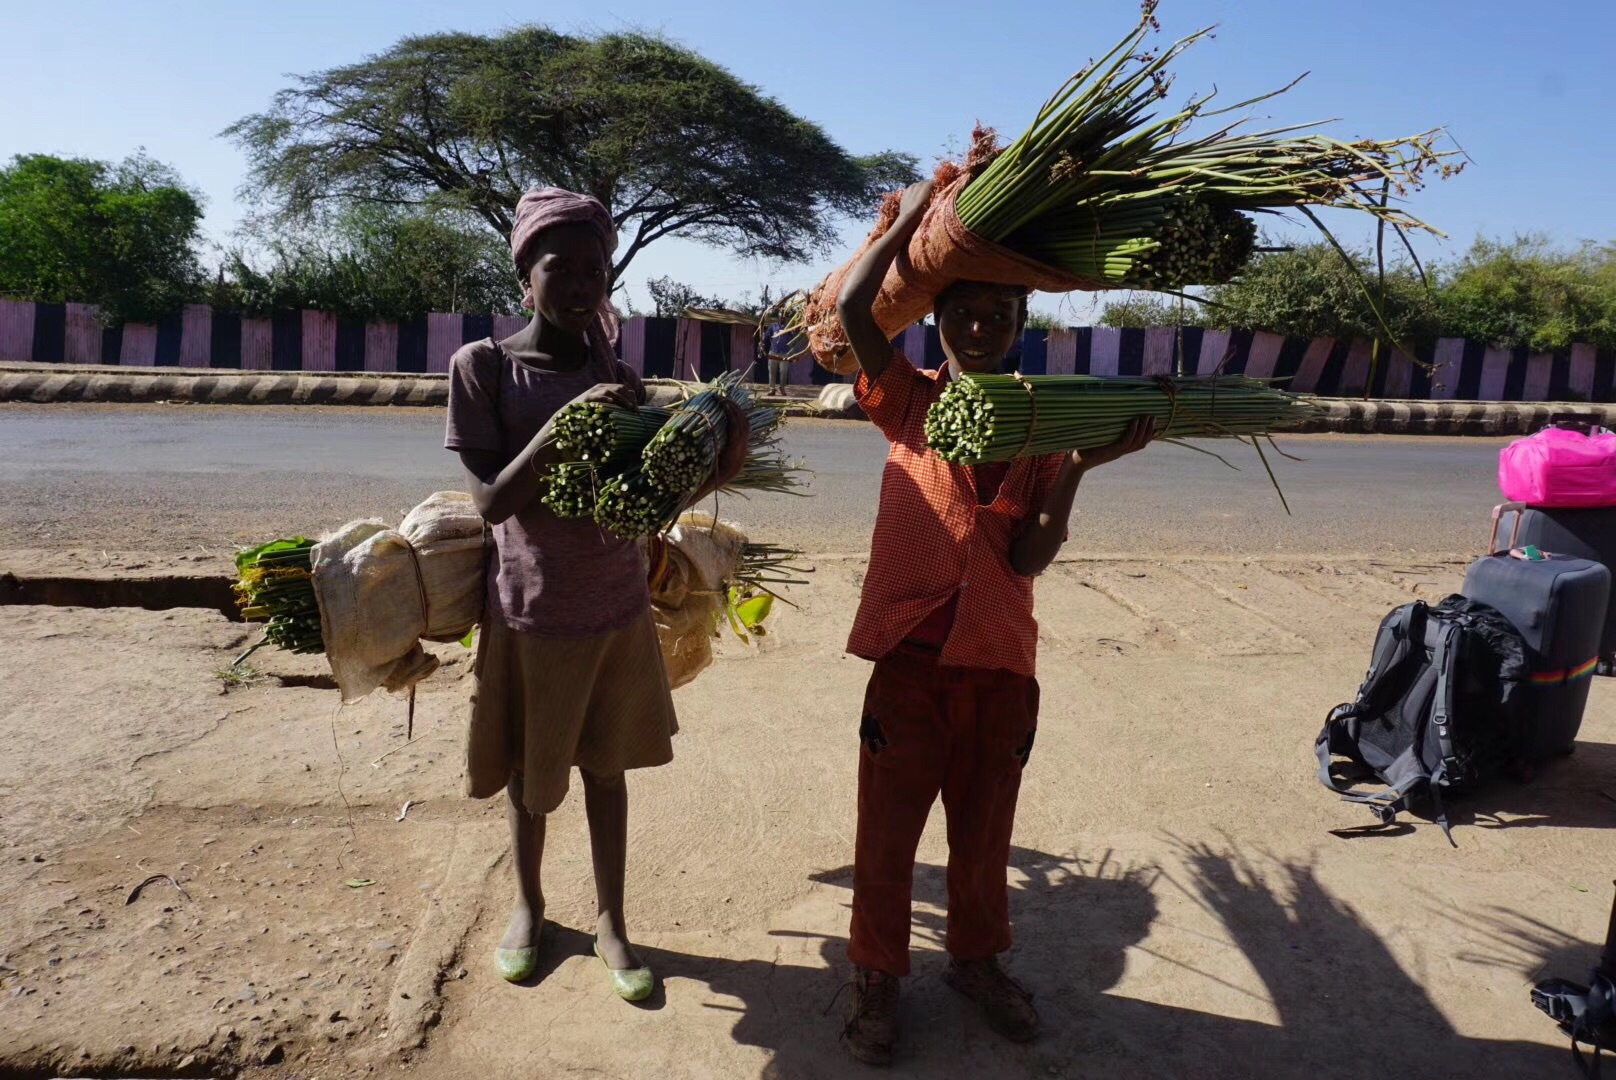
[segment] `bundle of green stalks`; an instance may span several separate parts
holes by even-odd
[[[925,427],[929,446],[943,459],[958,464],[977,464],[1105,446],[1123,437],[1134,418],[1153,417],[1158,439],[1223,458],[1185,440],[1233,439],[1254,445],[1272,481],[1274,476],[1260,445],[1275,432],[1297,428],[1312,414],[1311,406],[1299,397],[1274,388],[1270,383],[1238,376],[1138,378],[1108,378],[1088,376],[1025,376],[966,373],[947,387],[928,412]]]
[[[312,576],[312,551],[315,542],[302,537],[273,541],[238,553],[235,560],[238,578],[233,588],[242,617],[247,621],[265,623],[263,637],[235,661],[238,665],[253,652],[267,644],[273,644],[295,653],[324,653],[321,623]]]
[[[565,406],[556,416],[553,428],[556,446],[565,461],[607,464],[637,455],[647,443],[670,418],[670,410],[648,407],[631,410],[592,402]]]
[[[1428,168],[1450,177],[1464,166],[1449,161],[1459,153],[1435,148],[1440,130],[1395,140],[1344,142],[1308,131],[1316,123],[1245,133],[1242,119],[1196,136],[1189,127],[1280,95],[1286,88],[1229,107],[1211,109],[1214,93],[1202,96],[1164,117],[1153,111],[1170,91],[1169,65],[1214,28],[1203,29],[1156,53],[1143,47],[1156,25],[1155,0],[1147,0],[1140,25],[1098,62],[1078,73],[1044,106],[1033,124],[958,194],[956,208],[961,224],[976,234],[1090,282],[1093,288],[1170,289],[1227,282],[1241,270],[1254,250],[1257,229],[1247,214],[1299,210],[1335,242],[1311,208],[1332,207],[1368,213],[1397,230],[1434,230],[1393,203],[1421,185]]]
[[[929,410],[926,421],[928,444],[945,460],[960,464],[978,464],[1103,446],[1121,439],[1134,417],[1148,416],[1154,418],[1159,439],[1172,441],[1200,438],[1263,436],[1298,426],[1312,411],[1303,400],[1261,381],[1238,376],[1137,378],[1107,378],[1088,376],[1025,376],[967,373],[952,382]]]
[[[748,421],[748,451],[741,472],[722,489],[739,494],[757,491],[800,493],[802,471],[787,462],[778,444],[783,411],[759,405],[739,371],[726,373],[671,410],[640,409],[650,422],[630,419],[637,412],[612,405],[590,404],[591,417],[570,423],[566,443],[560,438],[561,420],[557,419],[558,445],[569,459],[552,470],[543,502],[560,517],[593,517],[603,528],[627,539],[650,535],[667,528],[690,504],[692,496],[711,479],[730,432],[730,413],[723,403],[726,398],[745,413]],[[572,431],[588,427],[587,438]],[[610,433],[610,443],[600,433]],[[567,412],[585,407],[569,406]]]

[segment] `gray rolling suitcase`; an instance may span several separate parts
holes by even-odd
[[[1532,672],[1525,710],[1529,754],[1537,760],[1571,752],[1588,697],[1591,677],[1597,667],[1612,574],[1601,562],[1517,546],[1514,536],[1504,549],[1497,548],[1497,527],[1503,514],[1495,514],[1493,536],[1489,546],[1493,553],[1474,562],[1466,574],[1463,595],[1499,610],[1526,641]]]
[[[1494,510],[1495,519],[1508,515],[1515,515],[1515,544],[1537,546],[1540,550],[1591,560],[1602,564],[1616,576],[1616,508],[1534,508],[1522,503],[1505,503]],[[1598,653],[1602,662],[1601,674],[1616,674],[1616,604],[1608,604]]]

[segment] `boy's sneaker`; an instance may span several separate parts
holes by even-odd
[[[899,980],[895,977],[865,968],[856,968],[849,987],[851,995],[843,1034],[853,1058],[866,1064],[881,1066],[890,1065],[898,1033]]]
[[[1030,994],[1003,971],[995,957],[968,961],[952,960],[944,974],[944,982],[979,1006],[991,1027],[1001,1035],[1015,1042],[1031,1041],[1039,1032],[1040,1022]]]

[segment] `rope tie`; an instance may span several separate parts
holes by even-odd
[[[1038,399],[1031,382],[1017,371],[1013,376],[1028,394],[1031,410],[1027,435],[1022,445],[1014,456],[1019,457],[1024,456],[1034,440],[1037,431],[1038,409]]]

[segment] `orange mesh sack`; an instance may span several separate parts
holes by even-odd
[[[872,311],[877,323],[889,341],[931,312],[936,297],[954,282],[966,280],[1021,286],[1037,291],[1064,292],[1094,288],[1094,284],[1014,252],[965,229],[955,208],[958,195],[978,171],[945,164],[939,171],[936,189],[920,224],[905,251],[900,252],[886,276]],[[804,318],[811,352],[821,366],[840,375],[858,370],[836,310],[837,298],[848,275],[871,245],[878,241],[895,222],[902,193],[893,193],[883,202],[875,228],[848,261],[829,275],[809,294]]]

